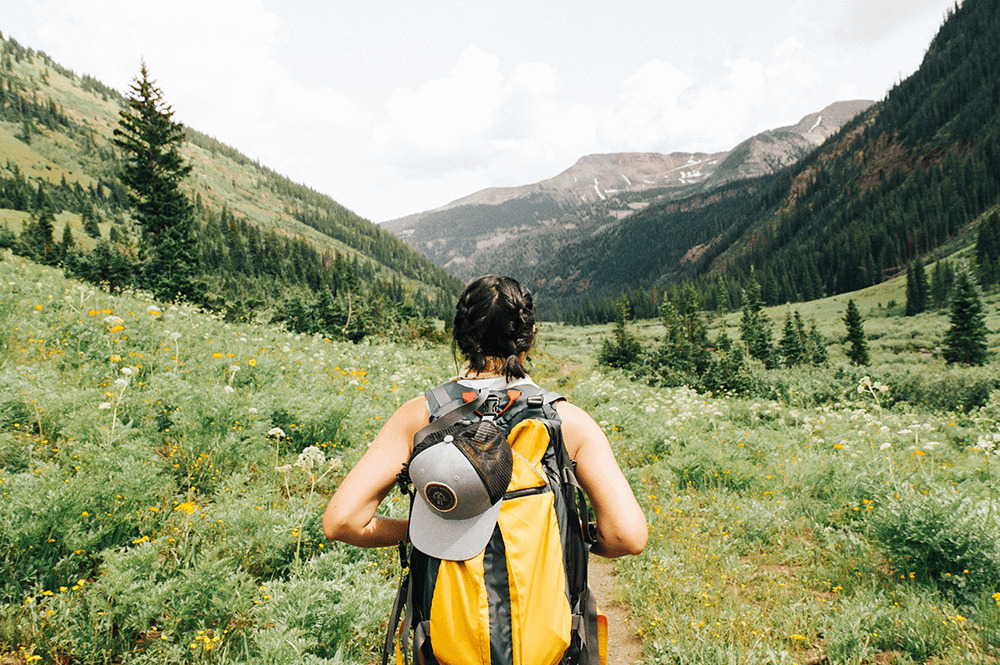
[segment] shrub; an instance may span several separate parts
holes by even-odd
[[[894,494],[870,516],[869,524],[873,536],[882,545],[894,573],[901,579],[908,578],[941,590],[958,604],[970,603],[984,591],[992,588],[1000,577],[1000,534],[994,521],[986,519],[972,498],[939,490],[923,492],[912,490]]]
[[[994,370],[980,367],[960,367],[951,366],[934,371],[907,368],[895,369],[882,373],[880,378],[890,389],[889,394],[894,401],[932,409],[951,411],[966,412],[986,405],[993,390],[1000,386],[1000,380]]]

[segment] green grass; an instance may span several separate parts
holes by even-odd
[[[374,663],[399,573],[393,549],[366,550],[324,541],[319,520],[326,500],[397,405],[454,373],[447,346],[333,342],[270,328],[224,322],[185,306],[170,307],[139,293],[111,296],[7,253],[0,260],[0,507],[6,517],[0,536],[0,660],[49,663]],[[996,662],[1000,645],[998,458],[973,448],[998,431],[1000,393],[987,391],[985,403],[965,412],[912,403],[896,389],[915,391],[945,380],[948,392],[980,379],[975,371],[945,371],[942,360],[897,346],[941,316],[885,319],[884,335],[874,340],[876,364],[864,370],[847,368],[836,356],[820,372],[774,372],[794,396],[838,381],[827,402],[807,405],[784,399],[743,399],[652,387],[594,369],[594,359],[610,327],[541,326],[531,372],[542,384],[561,391],[592,414],[607,434],[649,520],[651,541],[642,555],[617,561],[618,595],[630,602],[633,621],[614,630],[637,630],[644,639],[645,663],[801,663],[827,656],[831,662]],[[857,390],[865,372],[897,379],[888,392]],[[819,324],[835,327],[839,301],[813,304]],[[322,452],[324,462],[307,470],[298,455],[310,445]],[[406,501],[394,492],[383,509],[404,515]],[[657,334],[651,326],[642,333],[650,344]]]

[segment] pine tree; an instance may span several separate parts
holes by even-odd
[[[828,360],[828,354],[826,346],[826,341],[822,335],[818,330],[815,322],[812,322],[808,336],[807,350],[809,357],[809,361],[815,366],[823,365]]]
[[[995,211],[982,221],[977,235],[976,254],[977,268],[981,284],[985,287],[1000,282],[1000,215]]]
[[[748,356],[763,361],[766,366],[774,366],[773,351],[770,323],[768,316],[763,310],[760,287],[752,273],[746,288],[742,292],[742,317],[740,323],[740,336]]]
[[[200,271],[198,247],[193,232],[193,207],[180,188],[180,183],[192,168],[183,161],[179,152],[184,136],[182,125],[172,120],[173,110],[164,102],[162,93],[155,85],[143,63],[140,76],[134,80],[126,100],[128,108],[120,112],[119,126],[114,130],[114,143],[125,153],[121,179],[130,191],[130,199],[141,230],[140,259],[144,282],[159,298],[172,299],[178,295],[191,299],[201,294],[196,278]]]
[[[801,364],[806,361],[806,339],[800,314],[796,310],[794,320],[791,312],[786,312],[782,337],[779,343],[779,349],[786,368]]]
[[[963,268],[958,273],[952,298],[950,319],[951,327],[946,331],[943,346],[943,355],[947,363],[958,363],[970,365],[983,365],[987,358],[987,339],[988,329],[986,325],[982,302],[979,290],[968,270]]]
[[[43,204],[33,219],[26,224],[21,235],[22,252],[36,262],[48,265],[54,265],[60,259],[57,244],[54,238],[54,224],[55,219],[50,207]]]
[[[931,290],[933,306],[937,309],[941,309],[948,305],[950,299],[955,277],[953,268],[947,260],[941,259],[935,265],[932,274]]]
[[[866,365],[870,362],[869,354],[863,328],[863,321],[859,311],[853,300],[849,299],[846,312],[843,318],[847,331],[846,341],[850,345],[847,351],[848,358],[856,365]]]
[[[628,328],[627,322],[629,318],[628,302],[623,298],[619,303],[619,315],[613,331],[612,338],[604,341],[598,359],[599,364],[620,368],[628,367],[637,360],[641,351],[641,344],[635,336]]]
[[[95,239],[101,239],[101,234],[97,219],[96,212],[92,203],[87,202],[82,213],[83,231],[89,236]]]
[[[919,259],[911,262],[907,266],[906,303],[905,316],[912,316],[926,310],[928,302],[928,289],[926,274],[923,263]]]
[[[64,261],[69,253],[74,249],[75,244],[69,224],[65,223],[63,230],[62,239],[59,248],[59,257],[60,261]]]

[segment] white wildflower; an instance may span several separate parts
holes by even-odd
[[[115,380],[114,385],[117,389],[122,390],[127,387],[128,383],[128,379],[120,378]]]
[[[249,407],[248,410],[248,412],[252,415],[257,415],[258,411],[257,408],[253,407]]]
[[[108,402],[102,402],[98,407],[98,409],[102,410],[106,410],[111,408],[111,404]]]
[[[236,391],[231,385],[227,385],[225,386],[224,387],[224,391],[227,393],[235,393]]]
[[[272,437],[281,438],[285,438],[286,436],[285,432],[279,427],[273,427],[267,432],[267,436]]]
[[[177,332],[171,332],[168,338],[172,341],[176,341],[182,336],[181,333]]]
[[[134,370],[130,367],[122,367],[121,369],[121,373],[127,376],[131,376],[132,375]]]
[[[888,442],[884,442],[886,443],[881,444],[880,449],[882,451],[886,450],[890,448],[892,444]]]
[[[295,465],[300,467],[310,472],[314,467],[323,465],[326,461],[324,453],[317,446],[307,446],[299,455]]]
[[[104,318],[103,322],[110,325],[119,325],[123,323],[123,319],[117,316],[109,315]]]
[[[288,464],[284,465],[275,467],[275,470],[282,473],[286,473],[291,470],[292,466],[293,465]]]

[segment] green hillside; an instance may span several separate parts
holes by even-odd
[[[291,181],[225,145],[190,128],[185,128],[187,138],[181,154],[193,171],[181,185],[196,207],[196,227],[209,293],[205,304],[233,315],[251,315],[282,308],[291,293],[308,304],[330,289],[336,297],[338,284],[345,276],[358,282],[367,306],[377,302],[441,317],[449,307],[461,284],[389,233],[314,190]],[[101,239],[126,259],[135,254],[136,230],[129,212],[127,194],[119,179],[121,157],[110,138],[125,105],[123,95],[88,76],[80,76],[9,37],[0,42],[0,245],[14,247],[25,226],[38,218],[45,199],[56,214],[52,235],[58,243],[67,224],[76,249],[86,253],[100,243],[83,228],[90,217],[96,219]]]

